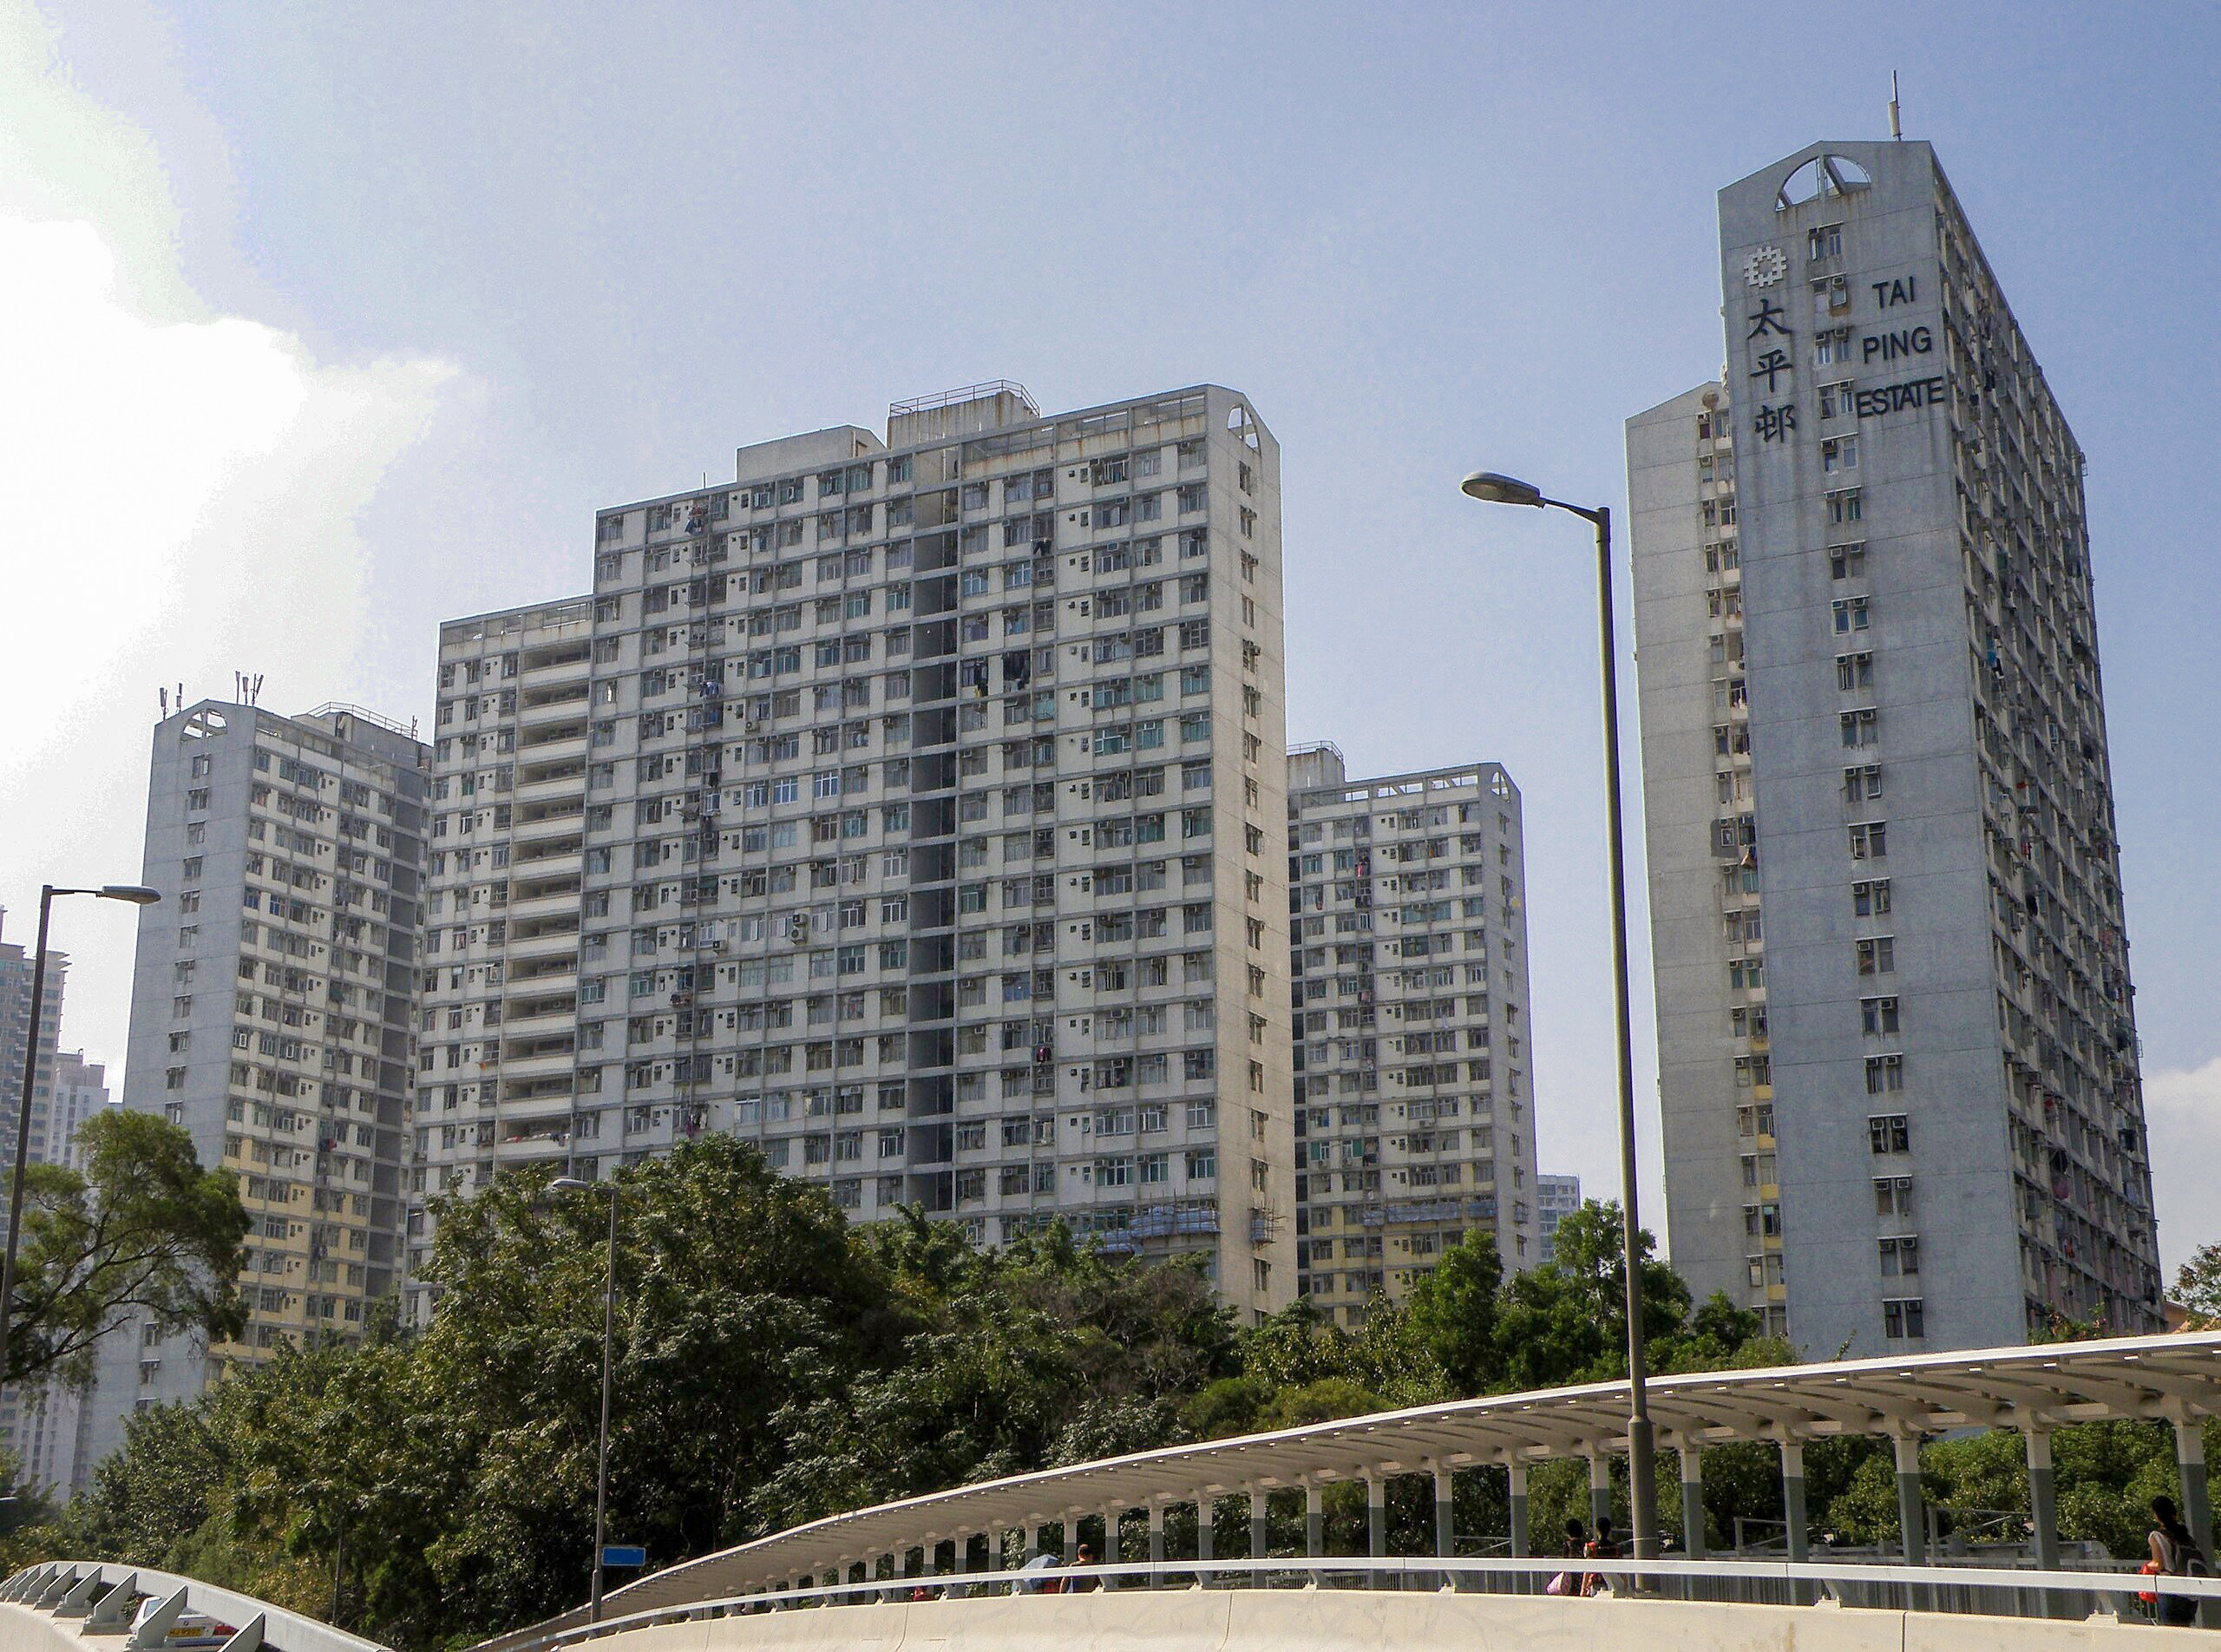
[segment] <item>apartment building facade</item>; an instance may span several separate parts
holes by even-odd
[[[2081,453],[1929,146],[1888,142],[1816,145],[1723,190],[1720,204],[1728,373],[1628,423],[1637,638],[1670,1233],[1674,1259],[1700,1292],[1720,1288],[1811,1352],[1982,1346],[2020,1341],[2055,1315],[2134,1331],[2159,1328],[2160,1288],[2095,632]]]
[[[1476,1230],[1492,1232],[1506,1275],[1540,1261],[1530,1032],[1523,825],[1519,792],[1499,764],[1482,764],[1370,779],[1349,779],[1339,749],[1322,743],[1288,754],[1287,803],[1299,1291],[1343,1324],[1360,1323],[1375,1295],[1399,1301],[1446,1250]]]
[[[9,1144],[0,1164],[11,1163],[21,1114],[23,1073],[35,1059],[28,1157],[32,1163],[56,1162],[57,1092],[70,1074],[59,1048],[60,1026],[69,960],[68,954],[49,949],[37,1027],[31,1024],[31,990],[36,966],[32,945],[0,941],[0,1137]],[[0,1391],[0,1445],[26,1479],[35,1482],[51,1467],[52,1442],[57,1438],[70,1397],[47,1389],[27,1395],[11,1386]],[[0,1233],[6,1226],[5,1206],[0,1204]],[[0,908],[0,927],[7,914]]]
[[[51,1112],[43,1144],[39,1150],[45,1162],[82,1169],[82,1157],[76,1134],[85,1123],[111,1104],[104,1064],[87,1061],[82,1051],[61,1052],[56,1059]]]
[[[1536,1205],[1540,1260],[1544,1262],[1556,1262],[1556,1232],[1559,1221],[1580,1210],[1582,1200],[1581,1179],[1576,1175],[1543,1173],[1536,1177],[1537,1195]]]
[[[16,941],[0,941],[0,1073],[4,1073],[4,1098],[0,1098],[0,1130],[12,1146],[19,1124],[23,1076],[36,1048],[36,1059],[31,1111],[31,1161],[50,1162],[55,1087],[58,1078],[60,1026],[69,962],[69,954],[49,948],[38,1028],[33,1029],[30,1019],[35,961],[32,947]],[[6,911],[0,908],[0,927],[4,927]],[[4,1228],[4,1211],[0,1211],[0,1228]]]
[[[192,1397],[229,1367],[266,1360],[283,1344],[317,1335],[358,1336],[373,1302],[396,1291],[422,911],[428,750],[410,732],[357,708],[331,705],[292,718],[246,704],[200,701],[156,724],[142,881],[164,896],[140,915],[123,1106],[165,1116],[188,1131],[201,1163],[235,1173],[252,1226],[245,1242],[246,1328],[239,1341],[213,1345],[128,1320],[102,1337],[82,1459],[88,1468],[115,1448],[132,1410]]]
[[[534,1164],[596,1177],[711,1131],[739,1135],[862,1220],[913,1203],[993,1243],[1058,1219],[1112,1247],[1156,1255],[1198,1251],[1229,1301],[1261,1313],[1293,1296],[1286,877],[1274,841],[1285,814],[1278,447],[1241,395],[1209,385],[1045,418],[1017,386],[998,384],[895,405],[885,436],[843,426],[740,449],[732,482],[599,513],[589,596],[443,627],[409,1249],[421,1263],[433,1236],[429,1197]]]

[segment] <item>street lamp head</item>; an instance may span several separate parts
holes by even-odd
[[[1498,473],[1477,471],[1467,475],[1461,485],[1461,491],[1477,501],[1540,508],[1546,502],[1538,488],[1529,483]]]
[[[565,1192],[591,1192],[596,1190],[598,1184],[580,1178],[568,1176],[562,1176],[552,1179],[546,1185],[547,1190]]]
[[[107,885],[95,891],[100,898],[120,901],[143,907],[159,903],[162,898],[159,891],[145,886]]]

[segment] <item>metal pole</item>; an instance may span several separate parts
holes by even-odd
[[[51,902],[57,891],[54,886],[42,886],[29,1004],[29,1032],[21,1092],[4,1256],[0,1262],[0,1386],[4,1386],[8,1369],[14,1288],[24,1196],[33,1098],[40,1051],[43,989]]]
[[[1628,1445],[1633,1547],[1635,1558],[1654,1558],[1659,1554],[1654,1431],[1647,1404],[1645,1342],[1638,1242],[1639,1222],[1627,908],[1620,766],[1610,511],[1601,506],[1589,514],[1595,527],[1598,563],[1606,799],[1613,918],[1622,1190],[1629,1393]]]
[[[608,1183],[609,1210],[608,1251],[605,1310],[594,1534],[594,1550],[589,1622],[597,1623],[601,1620],[604,1590],[604,1564],[613,1366],[614,1301],[618,1254],[619,1194],[614,1180]]]

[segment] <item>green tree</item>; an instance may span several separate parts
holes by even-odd
[[[2198,1247],[2178,1270],[2172,1299],[2188,1312],[2188,1329],[2207,1329],[2221,1324],[2221,1242],[2211,1242]]]
[[[248,1222],[232,1174],[200,1168],[186,1131],[153,1115],[108,1109],[86,1122],[78,1135],[84,1170],[44,1164],[26,1166],[26,1202],[10,1327],[6,1382],[32,1388],[49,1380],[80,1384],[88,1378],[96,1340],[126,1313],[144,1312],[167,1333],[191,1328],[216,1339],[236,1334],[245,1322],[236,1282]]]

